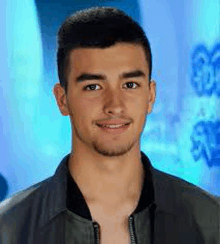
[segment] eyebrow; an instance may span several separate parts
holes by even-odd
[[[76,76],[76,81],[77,83],[82,82],[88,80],[102,80],[106,79],[106,75],[100,74],[84,73],[82,73],[82,74],[77,77]],[[135,71],[125,72],[120,75],[120,78],[124,79],[129,78],[135,78],[142,77],[142,78],[146,77],[146,75],[143,71],[139,70],[133,70]]]

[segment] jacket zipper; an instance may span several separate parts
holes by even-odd
[[[131,244],[137,244],[137,243],[134,230],[134,218],[135,217],[131,216],[129,218],[129,228],[130,234]],[[93,222],[94,231],[95,235],[95,244],[99,244],[100,242],[100,228],[98,223],[97,222]]]
[[[94,231],[95,237],[95,242],[93,243],[98,244],[100,243],[100,231],[99,224],[97,222],[93,222]]]
[[[129,218],[129,227],[131,242],[131,244],[137,244],[137,242],[134,230],[134,218],[135,217],[131,216]]]

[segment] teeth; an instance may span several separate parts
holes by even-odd
[[[122,127],[124,125],[104,125],[103,127],[116,128]]]

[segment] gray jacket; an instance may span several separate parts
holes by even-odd
[[[129,218],[129,227],[131,243],[148,244],[220,244],[220,204],[213,196],[196,186],[179,178],[160,171],[153,168],[145,154],[141,151],[142,161],[150,170],[154,192],[154,201],[146,208],[137,213],[133,213]],[[1,203],[0,208],[0,244],[62,244],[66,243],[67,231],[66,225],[67,211],[66,203],[67,181],[67,173],[68,171],[67,162],[69,154],[62,161],[53,176],[15,195]],[[78,244],[95,244],[99,243],[99,237],[100,229],[99,224],[72,213],[73,221],[73,227],[71,230],[74,237],[71,243]]]

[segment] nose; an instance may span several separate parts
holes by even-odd
[[[119,92],[121,91],[112,90],[110,91],[108,91],[105,98],[104,107],[104,111],[107,115],[108,114],[120,115],[124,113],[124,101],[121,93]]]

